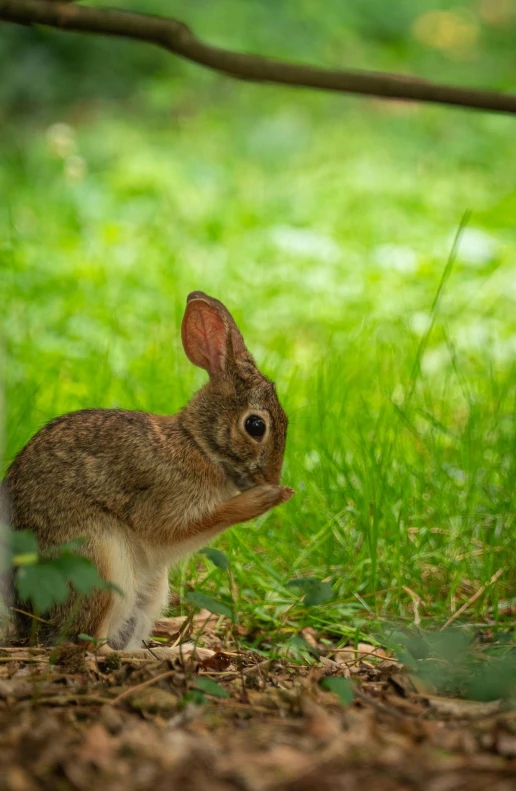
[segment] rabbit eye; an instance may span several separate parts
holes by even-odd
[[[252,437],[258,439],[263,437],[265,433],[266,429],[266,424],[262,417],[255,415],[250,415],[245,421],[244,426],[247,433]]]

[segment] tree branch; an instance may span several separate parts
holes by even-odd
[[[64,30],[136,39],[155,44],[181,57],[230,76],[250,81],[275,83],[388,98],[445,104],[504,113],[516,114],[516,95],[433,83],[414,78],[365,71],[333,70],[300,64],[295,64],[258,56],[242,54],[212,46],[197,39],[184,23],[172,19],[123,11],[91,8],[57,0],[0,0],[0,20],[26,25],[40,24]]]

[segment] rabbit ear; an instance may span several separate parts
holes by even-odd
[[[245,345],[244,340],[231,314],[222,302],[200,291],[190,292],[187,298],[187,306],[191,301],[198,300],[203,300],[210,306],[217,311],[223,320],[226,327],[227,332],[230,336],[231,340],[231,345],[233,356],[237,359],[243,356],[250,357]]]
[[[182,324],[182,340],[184,349],[187,356],[192,363],[207,370],[210,376],[215,376],[227,370],[231,362],[245,355],[252,363],[252,359],[247,351],[241,334],[230,313],[221,302],[206,295],[202,292],[192,292],[187,299],[187,305]]]
[[[222,315],[204,299],[196,296],[192,299],[189,299],[184,316],[181,329],[183,347],[188,358],[193,364],[206,370],[211,377],[221,373],[225,370],[227,359],[227,339],[228,331]]]

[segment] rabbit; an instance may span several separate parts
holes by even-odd
[[[59,416],[42,428],[15,457],[2,484],[8,507],[7,520],[15,530],[33,530],[42,550],[84,536],[81,551],[94,562],[102,577],[120,588],[124,595],[108,589],[96,589],[88,599],[71,595],[65,604],[53,607],[48,624],[38,624],[38,638],[45,644],[53,644],[64,629],[72,637],[82,632],[104,641],[99,653],[107,654],[115,649],[133,657],[141,655],[154,623],[168,604],[168,568],[234,524],[252,520],[293,497],[293,489],[279,485],[288,423],[274,386],[258,369],[231,314],[221,302],[200,291],[189,293],[181,329],[183,348],[190,362],[206,370],[210,379],[181,411],[171,417],[118,409],[87,409]],[[33,619],[19,612],[28,608],[11,586],[14,619],[18,636],[28,636]],[[181,649],[152,648],[153,656],[170,659]]]

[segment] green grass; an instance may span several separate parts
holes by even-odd
[[[373,632],[380,621],[413,620],[411,589],[422,598],[421,616],[440,623],[503,567],[503,574],[466,613],[473,623],[497,616],[497,602],[515,592],[516,352],[516,215],[514,119],[441,109],[421,109],[225,83],[213,100],[193,107],[188,92],[181,112],[169,120],[106,108],[70,119],[69,140],[49,125],[23,123],[6,130],[1,146],[0,282],[6,412],[6,464],[40,426],[54,415],[86,407],[124,407],[167,413],[176,411],[203,381],[203,373],[189,365],[180,347],[179,326],[187,292],[200,288],[227,302],[262,370],[275,379],[290,422],[283,481],[298,490],[294,500],[253,524],[232,529],[216,543],[230,559],[241,620],[258,630],[293,632],[305,624],[347,638]],[[199,554],[171,574],[178,591],[188,585],[225,599],[229,593],[226,575]],[[331,580],[335,599],[322,607],[305,608],[287,581],[300,574]],[[466,209],[472,213],[452,258],[453,240]]]

